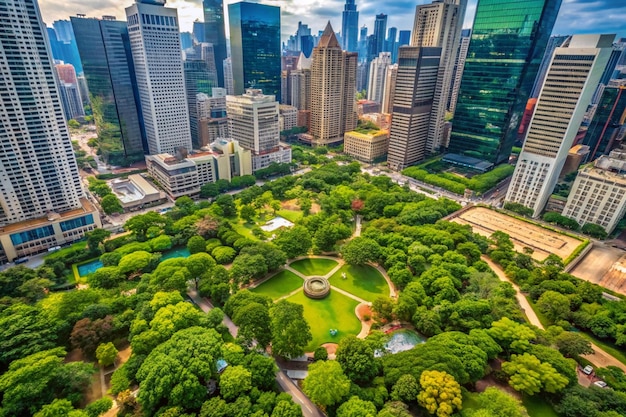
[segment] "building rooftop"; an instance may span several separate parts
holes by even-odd
[[[0,227],[0,232],[5,233],[17,232],[34,228],[34,227],[46,225],[52,221],[60,221],[96,211],[96,210],[92,203],[86,198],[80,198],[81,208],[78,208],[60,213],[52,212],[46,216],[35,219],[30,219]]]

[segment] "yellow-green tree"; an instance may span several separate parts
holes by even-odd
[[[462,397],[460,385],[450,374],[440,371],[424,371],[420,377],[421,392],[418,394],[417,399],[420,405],[426,409],[431,414],[435,414],[439,417],[447,417],[453,414],[455,410],[461,410],[462,406]]]

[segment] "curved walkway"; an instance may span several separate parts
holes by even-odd
[[[496,274],[501,281],[509,282],[516,291],[516,297],[523,311],[531,324],[541,329],[545,329],[527,300],[521,292],[519,286],[509,280],[500,267],[487,257],[483,255],[481,258],[485,261]],[[591,343],[591,346],[594,351],[594,353],[587,355],[583,355],[584,358],[590,361],[593,365],[597,367],[615,366],[626,372],[626,365],[593,343]]]

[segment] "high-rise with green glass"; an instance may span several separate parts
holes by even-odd
[[[448,154],[456,154],[472,158],[460,158],[456,155],[449,159],[461,162],[466,159],[468,165],[475,165],[480,159],[482,167],[495,165],[508,160],[520,121],[560,7],[561,0],[479,0],[476,11],[472,34],[461,83],[448,150]]]

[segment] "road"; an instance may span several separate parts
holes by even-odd
[[[516,291],[516,297],[523,311],[531,324],[541,329],[545,328],[538,318],[527,299],[521,292],[518,286],[510,281],[499,266],[485,256],[482,256],[482,260],[484,260],[496,274],[501,281],[509,282]],[[594,354],[584,355],[582,356],[591,362],[596,367],[616,366],[626,372],[626,365],[621,362],[611,355],[596,345],[591,342],[591,346],[594,351]]]
[[[323,417],[325,416],[312,402],[298,387],[291,379],[286,376],[281,369],[276,375],[276,381],[284,392],[288,393],[296,403],[300,405],[304,417]],[[188,295],[194,303],[206,313],[215,307],[206,299],[199,296],[196,290],[189,290]],[[237,337],[238,327],[225,315],[223,322],[228,328],[233,337]]]

